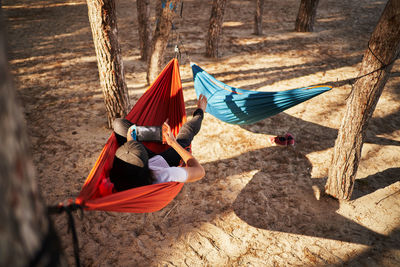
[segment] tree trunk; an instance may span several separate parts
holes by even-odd
[[[325,187],[326,193],[340,199],[350,199],[352,193],[357,170],[361,156],[362,147],[366,128],[389,76],[393,61],[397,58],[400,48],[400,1],[396,0],[389,0],[374,31],[371,36],[369,43],[369,49],[365,52],[361,67],[360,76],[361,78],[357,80],[347,102],[346,108],[346,112],[342,121],[335,144],[332,162],[327,183]]]
[[[173,20],[175,13],[176,8],[180,1],[181,0],[162,0],[160,4],[157,8],[157,22],[156,27],[152,41],[150,57],[149,59],[147,73],[147,81],[149,84],[155,80],[165,64],[164,57],[165,52],[170,34]]]
[[[57,266],[66,265],[65,259],[62,254],[58,238],[53,229],[34,179],[34,170],[28,143],[24,118],[21,108],[17,103],[14,86],[9,72],[5,48],[3,21],[0,10],[0,138],[2,142],[0,152],[0,232],[1,239],[0,246],[0,266]]]
[[[112,122],[115,118],[123,117],[127,114],[129,106],[129,99],[127,87],[124,78],[124,71],[119,42],[118,41],[118,33],[114,0],[87,0],[89,21],[91,26],[92,32],[97,58],[100,81],[102,88],[105,104],[107,111],[108,126],[111,128]]]
[[[147,61],[149,54],[150,46],[150,42],[151,38],[150,33],[149,19],[150,15],[150,0],[137,0],[137,11],[138,17],[139,39],[140,43],[141,59],[143,61]]]
[[[226,0],[213,0],[213,4],[212,6],[209,26],[207,39],[206,42],[206,57],[217,58],[218,56],[218,47],[220,36],[222,31],[222,27],[226,2]]]
[[[262,35],[262,20],[263,12],[264,0],[256,0],[256,10],[254,19],[254,34],[257,35]]]
[[[313,30],[316,13],[319,0],[301,0],[301,1],[298,14],[295,25],[295,31],[302,32],[312,32]]]

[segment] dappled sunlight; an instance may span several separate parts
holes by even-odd
[[[250,45],[260,43],[265,41],[267,39],[265,38],[241,38],[237,40],[232,41],[236,44],[241,45]]]
[[[400,122],[400,65],[396,62],[367,130],[352,201],[340,202],[322,194],[316,199],[315,188],[323,189],[331,163],[331,156],[351,88],[349,80],[357,76],[368,39],[386,1],[320,1],[313,34],[293,32],[298,6],[291,1],[277,1],[265,4],[263,28],[264,36],[253,35],[254,1],[228,1],[219,48],[220,57],[214,60],[204,57],[210,6],[206,1],[187,0],[182,15],[175,23],[183,45],[180,67],[187,117],[191,116],[197,105],[190,60],[227,85],[247,90],[279,91],[327,83],[340,84],[331,90],[276,115],[249,125],[235,125],[224,123],[206,112],[201,130],[192,143],[192,153],[206,169],[206,177],[195,183],[186,183],[177,197],[164,209],[150,214],[139,214],[108,212],[86,212],[82,220],[76,220],[82,263],[86,266],[147,266],[151,265],[202,266],[318,266],[345,264],[353,258],[359,266],[367,259],[377,266],[382,266],[382,256],[392,266],[398,253],[399,202]],[[107,119],[94,46],[85,1],[49,1],[3,0],[1,4],[9,25],[10,64],[18,86],[18,94],[23,104],[39,186],[47,205],[76,197],[112,130],[107,128]],[[140,61],[136,1],[116,1],[119,34],[125,78],[132,106],[146,90],[146,61]],[[69,263],[73,265],[73,247],[64,215],[53,218]],[[271,147],[267,136],[293,133],[296,142],[294,147]],[[167,48],[165,56],[166,62],[174,56],[174,40]],[[152,27],[154,27],[155,1],[151,1]]]
[[[4,5],[3,4],[2,9],[8,10],[17,9],[41,9],[45,8],[62,7],[68,6],[85,5],[86,3],[81,1],[77,2],[72,2],[64,3],[66,2],[60,3],[50,3],[47,1],[38,1],[34,4],[29,3],[24,5],[19,4],[11,5]]]
[[[312,168],[310,170],[311,178],[327,177],[328,175],[328,169],[330,166],[325,162],[330,162],[332,157],[333,147],[327,149],[319,151],[312,152],[307,154],[306,156],[307,158],[311,163]]]
[[[387,144],[389,145],[372,144],[367,141],[363,146],[361,160],[358,169],[357,178],[367,177],[366,176],[374,174],[374,173],[383,171],[388,168],[392,168],[399,167],[400,157],[400,146],[393,143],[393,145]],[[399,144],[400,138],[397,141]],[[376,160],[379,159],[379,161]]]
[[[250,38],[245,38],[238,36],[238,38],[233,40],[232,40],[234,44],[241,45],[251,45],[260,43],[261,44],[266,42],[279,41],[289,41],[300,36],[305,39],[310,38],[315,38],[315,35],[312,33],[292,32],[282,34],[266,33],[265,36],[253,36]]]
[[[130,97],[131,96],[140,97],[147,89],[147,87],[145,83],[141,84],[143,85],[139,84],[127,84],[128,89]]]
[[[272,133],[253,133],[244,129],[237,125],[229,125],[229,127],[217,127],[212,125],[218,125],[222,123],[207,113],[203,123],[201,135],[193,141],[193,151],[199,159],[205,162],[209,162],[217,160],[222,160],[238,156],[245,153],[259,149],[262,149],[270,146],[267,137]],[[224,151],[231,151],[228,153],[220,153]],[[207,146],[201,145],[207,142]],[[233,136],[232,133],[236,133]]]
[[[339,17],[335,17],[331,16],[333,17],[318,18],[318,22],[336,22],[340,20],[344,20],[347,18],[343,16]]]
[[[243,24],[242,22],[234,21],[224,21],[223,23],[223,27],[233,27],[242,26]]]
[[[67,33],[59,34],[58,34],[54,36],[49,37],[50,41],[54,41],[54,39],[60,39],[72,37],[82,34],[85,34],[90,33],[90,29],[88,28],[80,28],[82,29],[78,29],[75,31]]]
[[[391,177],[391,183],[386,185],[386,186],[375,188],[377,190],[373,191],[369,190],[369,196],[373,195],[376,200],[371,207],[370,200],[367,196],[360,197],[349,203],[341,202],[336,214],[338,214],[369,230],[382,236],[389,237],[391,233],[399,227],[399,223],[398,218],[399,214],[397,208],[400,204],[400,202],[397,196],[400,189],[400,181],[395,181],[396,177]],[[367,190],[369,182],[371,188],[374,181],[360,180],[356,180],[357,185],[356,190]],[[392,207],[392,212],[387,212],[384,207]],[[382,225],[380,222],[384,220],[388,224]],[[358,208],[354,209],[356,205]]]
[[[361,54],[359,53],[345,59],[349,61],[354,61],[354,64],[347,66],[341,66],[337,63],[338,58],[331,59],[321,62],[319,58],[314,57],[306,58],[293,55],[286,56],[284,66],[282,66],[281,58],[276,55],[265,55],[261,57],[258,55],[249,55],[244,59],[240,56],[233,56],[226,60],[218,67],[215,65],[199,65],[206,71],[219,80],[231,86],[243,89],[247,89],[261,91],[279,91],[309,86],[324,83],[329,84],[329,82],[335,83],[338,81],[342,81],[356,77],[359,71],[359,63],[358,59],[361,59]],[[191,78],[191,72],[189,77]]]

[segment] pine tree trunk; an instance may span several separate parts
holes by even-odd
[[[2,142],[0,152],[0,232],[1,239],[0,246],[0,266],[58,266],[67,265],[62,253],[58,238],[53,229],[34,179],[34,171],[29,149],[24,118],[21,108],[17,103],[14,86],[10,77],[5,49],[3,21],[0,10],[0,138]]]
[[[361,156],[362,146],[366,128],[389,76],[393,63],[399,53],[400,47],[400,1],[396,0],[389,0],[375,29],[371,36],[369,43],[369,48],[365,52],[361,67],[360,76],[367,75],[357,80],[347,102],[345,115],[341,124],[335,144],[332,162],[329,171],[329,175],[327,183],[325,187],[326,193],[338,199],[350,199],[352,193],[357,170]],[[383,67],[383,70],[373,71]]]
[[[301,1],[296,21],[295,26],[295,31],[300,32],[312,32],[313,30],[316,13],[319,0],[301,0]]]
[[[262,35],[262,20],[263,12],[264,0],[256,0],[256,8],[254,20],[254,34],[257,35]]]
[[[222,27],[226,2],[226,0],[213,0],[213,4],[212,6],[209,26],[207,39],[206,42],[206,57],[217,58],[218,56],[218,48],[220,36],[222,32]]]
[[[165,63],[164,56],[170,34],[172,28],[172,24],[175,13],[176,8],[180,1],[181,0],[162,0],[160,4],[162,6],[158,6],[157,17],[157,22],[156,27],[152,41],[150,57],[149,59],[147,73],[147,81],[150,85],[157,77],[159,73],[162,69]]]
[[[141,60],[143,61],[147,61],[149,55],[150,45],[151,45],[150,40],[151,40],[150,31],[149,19],[150,15],[150,0],[137,0],[137,5],[138,23],[139,37],[141,56]]]
[[[91,26],[92,32],[97,58],[100,81],[102,88],[107,114],[108,125],[111,129],[112,121],[116,118],[123,117],[127,114],[129,106],[129,100],[127,87],[124,78],[124,71],[119,42],[118,41],[118,34],[116,18],[115,4],[114,0],[87,0],[89,21]]]

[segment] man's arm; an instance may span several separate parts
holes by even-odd
[[[186,165],[184,168],[185,168],[188,174],[188,177],[186,182],[192,182],[197,181],[201,179],[205,176],[205,171],[201,164],[194,158],[192,154],[181,146],[176,140],[172,133],[168,124],[164,122],[163,129],[164,127],[163,134],[167,144],[173,148],[179,154]]]

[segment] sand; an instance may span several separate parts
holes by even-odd
[[[348,201],[337,201],[320,192],[326,181],[334,144],[351,87],[345,84],[277,115],[248,126],[227,125],[207,113],[201,130],[192,144],[193,154],[206,168],[206,177],[201,181],[185,185],[178,197],[162,210],[149,214],[140,214],[92,211],[85,212],[83,218],[75,217],[82,266],[400,266],[400,64],[396,63],[368,127],[352,199]],[[99,81],[96,58],[88,20],[86,2],[81,0],[32,1],[20,0],[5,0],[2,5],[7,18],[11,67],[26,116],[38,184],[46,204],[53,205],[76,197],[111,132],[106,126],[106,113]],[[183,18],[177,18],[175,24],[180,34],[182,56],[180,66],[187,111],[190,115],[196,103],[189,60],[193,61],[221,81],[238,88],[265,91],[276,91],[323,83],[342,81],[357,76],[363,53],[386,2],[366,0],[336,1],[332,0],[320,1],[314,33],[293,33],[299,1],[266,1],[262,36],[253,35],[253,1],[228,1],[218,59],[212,60],[203,55],[211,1],[184,0]],[[117,5],[119,36],[131,105],[135,103],[147,87],[145,74],[146,64],[139,60],[136,1],[118,0]],[[69,263],[74,266],[74,254],[66,216],[51,215]],[[295,148],[270,147],[266,136],[286,133],[296,135]],[[169,46],[166,61],[174,55],[175,35]]]

